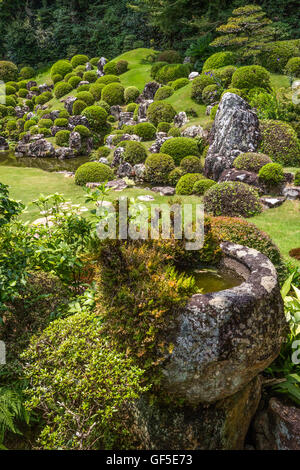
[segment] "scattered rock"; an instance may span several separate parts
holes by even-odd
[[[146,168],[144,164],[136,164],[135,166],[134,164],[133,171],[134,173],[136,178],[139,180],[143,181],[144,179]]]
[[[160,84],[154,81],[150,81],[152,82],[148,82],[145,86],[141,96],[140,95],[139,101],[141,102],[145,100],[154,100],[154,97],[156,92],[161,86]]]
[[[258,176],[256,173],[243,170],[229,169],[223,171],[219,179],[219,182],[232,181],[236,181],[245,183],[249,185],[254,186],[258,189],[260,189],[260,185]]]
[[[47,91],[52,92],[52,91],[54,87],[53,85],[49,85],[45,83],[38,86],[39,90],[40,94],[41,94]]]
[[[99,160],[99,164],[100,163],[104,164],[109,165],[109,162],[107,158],[103,157],[102,156]]]
[[[150,195],[141,195],[140,197],[139,195],[137,199],[144,202],[149,202],[154,200],[154,197]]]
[[[153,143],[149,149],[149,152],[154,153],[159,153],[161,147],[165,141],[170,139],[174,137],[166,137],[165,134],[166,133],[157,133],[157,137],[155,142]],[[164,136],[161,136],[161,134],[163,134]]]
[[[116,179],[118,180],[109,181],[106,185],[106,187],[112,189],[116,191],[121,191],[127,188],[128,185],[127,184],[123,179]]]
[[[27,82],[26,86],[27,90],[29,90],[33,87],[36,87],[37,86],[37,82],[33,80],[31,80]]]
[[[45,139],[41,138],[41,139],[31,142],[28,147],[28,151],[27,155],[31,157],[54,157],[55,155],[55,150],[52,144]]]
[[[111,165],[112,167],[116,167],[120,165],[123,161],[123,155],[125,151],[125,148],[123,147],[117,147],[114,152],[113,159]]]
[[[79,151],[81,147],[81,135],[77,132],[71,132],[69,139],[69,145],[71,149]]]
[[[199,73],[195,71],[190,73],[188,78],[192,81],[193,80],[200,75],[199,74]]]
[[[60,110],[54,110],[50,112],[51,119],[54,121],[55,119],[59,118],[60,112]]]
[[[9,146],[6,140],[3,136],[0,136],[0,151],[5,151],[9,149]]]
[[[218,104],[218,102],[214,102],[216,103],[213,103],[207,106],[206,109],[205,113],[208,117],[211,113],[211,111],[214,106]]]
[[[174,126],[179,128],[185,125],[188,121],[188,119],[186,113],[183,111],[177,114],[174,119]]]
[[[68,120],[69,124],[68,126],[69,130],[73,130],[76,126],[81,125],[82,125],[88,128],[90,127],[88,120],[85,116],[77,115],[73,116],[70,116]]]
[[[269,197],[265,196],[259,199],[265,208],[274,208],[278,207],[284,203],[286,199],[285,197]]]
[[[289,200],[293,200],[300,199],[300,187],[292,186],[290,186],[283,189],[283,196],[284,196]]]
[[[167,186],[165,187],[153,187],[152,190],[153,192],[157,192],[158,193],[162,196],[173,196],[175,193],[175,188]]]
[[[199,125],[194,125],[188,127],[182,131],[182,136],[192,138],[202,138],[206,137],[206,131]]]
[[[29,108],[29,107],[24,105],[22,106],[16,106],[15,109],[16,117],[18,118],[22,118],[27,112],[28,114]]]
[[[144,101],[140,103],[138,110],[138,122],[145,122],[147,119],[147,112],[148,108],[153,101],[152,99],[150,100],[144,100]]]
[[[91,71],[93,68],[90,62],[87,62],[85,67],[86,71]]]
[[[69,96],[62,102],[64,102],[64,106],[68,113],[71,114],[73,113],[73,105],[77,98],[73,96]]]
[[[106,65],[107,61],[107,59],[103,57],[101,57],[97,65],[98,72],[99,71],[101,74],[102,77],[104,74],[104,66]]]
[[[119,166],[117,170],[117,174],[120,178],[125,177],[129,177],[133,176],[133,169],[132,165],[127,162],[122,162]]]
[[[116,106],[111,106],[110,110],[110,114],[114,117],[115,117],[116,120],[119,120],[121,112],[122,112],[122,110],[121,106],[115,105]]]
[[[50,130],[51,130],[51,135],[54,137],[59,131],[64,130],[68,130],[67,127],[52,126]]]
[[[72,158],[75,158],[76,156],[73,149],[69,147],[59,147],[55,149],[55,157],[56,157],[61,160]]]

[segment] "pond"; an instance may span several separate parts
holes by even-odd
[[[78,167],[89,160],[89,157],[85,156],[78,157],[71,159],[59,160],[56,158],[48,158],[26,157],[16,157],[14,151],[0,151],[0,166],[21,167],[34,168],[38,168],[45,171],[51,172],[66,171],[75,172]]]
[[[199,290],[199,293],[204,294],[210,293],[232,288],[238,286],[245,280],[234,271],[232,270],[217,269],[215,268],[209,269],[205,268],[203,269],[197,269],[190,272],[191,275],[195,278],[196,284]]]

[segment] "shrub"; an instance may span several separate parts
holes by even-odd
[[[27,80],[22,80],[19,82],[18,83],[19,90],[22,89],[26,89],[27,91]]]
[[[249,90],[256,87],[260,87],[270,91],[271,87],[270,74],[264,67],[256,65],[251,65],[249,66],[244,66],[237,69],[232,76],[232,80],[231,84],[232,88],[245,89]]]
[[[214,76],[219,80],[222,82],[222,86],[225,88],[229,87],[229,86],[231,83],[233,74],[237,69],[237,67],[229,65],[225,67],[223,67],[214,71],[213,72]]]
[[[155,154],[152,154],[148,156],[145,162],[145,179],[153,184],[164,184],[168,182],[168,176],[171,171],[175,169],[175,165],[174,161],[172,157],[163,153],[159,153]]]
[[[166,61],[162,62],[157,62],[152,65],[150,73],[151,79],[152,77],[155,81],[157,79],[158,73],[160,69],[166,65],[168,65],[168,62],[164,62]]]
[[[217,216],[223,215],[233,217],[249,217],[257,214],[261,212],[262,208],[259,197],[258,191],[246,184],[239,182],[224,182],[215,185],[206,192],[204,196],[204,203],[205,211],[214,215]]]
[[[182,176],[179,180],[176,186],[176,194],[181,195],[190,195],[193,193],[193,189],[195,182],[205,177],[202,174],[198,173],[187,173]]]
[[[40,128],[39,130],[38,126],[34,125],[36,126],[32,126],[30,129],[30,134],[34,135],[39,134],[40,134]]]
[[[94,71],[86,71],[83,75],[83,80],[85,81],[89,81],[87,82],[92,83],[96,82],[97,78],[97,73]]]
[[[171,126],[168,132],[168,136],[173,137],[179,137],[181,136],[181,132],[179,128],[174,126]]]
[[[81,84],[83,85],[79,85],[77,88],[77,93],[82,92],[89,92],[90,86],[92,85],[88,84]]]
[[[110,112],[110,108],[109,104],[105,101],[104,100],[100,100],[97,104],[99,106],[103,108],[108,113]]]
[[[18,76],[18,70],[17,66],[13,63],[9,61],[0,61],[0,80],[4,81],[5,82],[17,80]]]
[[[59,74],[55,74],[51,77],[54,84],[55,84],[63,80],[63,76]]]
[[[7,116],[7,110],[6,106],[0,103],[0,118],[2,118],[6,116]]]
[[[62,76],[63,77],[65,77],[65,75],[71,72],[72,72],[72,66],[70,62],[66,60],[59,60],[52,66],[51,71],[51,77],[58,74]]]
[[[287,63],[290,58],[299,56],[300,50],[299,44],[299,40],[291,40],[289,41],[281,41],[273,42],[265,44],[263,48],[261,53],[258,58],[261,64],[265,67],[272,72],[276,72],[283,73],[285,67]]]
[[[38,126],[41,128],[51,128],[53,125],[53,121],[50,119],[40,119],[39,123],[38,121]]]
[[[173,138],[168,140],[164,142],[161,148],[161,152],[172,156],[176,164],[179,165],[181,161],[184,157],[192,155],[196,156],[199,155],[198,145],[196,140],[191,138],[183,137]]]
[[[28,106],[31,112],[34,108],[34,104],[32,100],[26,100],[25,102],[26,106]]]
[[[124,92],[125,90],[123,86],[119,83],[110,83],[103,88],[102,93],[102,99],[108,103],[111,106],[124,104]]]
[[[154,97],[154,101],[162,100],[166,99],[171,96],[174,92],[173,88],[170,86],[162,86],[164,87],[160,87],[156,92]]]
[[[224,91],[223,92],[221,96],[221,99],[225,93],[232,93],[237,95],[243,98],[245,98],[245,93],[241,90],[240,90],[237,88],[229,88]]]
[[[55,97],[58,99],[64,96],[72,91],[72,86],[68,83],[64,82],[60,82],[56,84],[54,90]]]
[[[80,166],[77,170],[75,174],[75,183],[78,185],[84,185],[89,182],[103,182],[108,181],[113,179],[113,172],[109,166],[101,163],[95,162],[89,162]]]
[[[97,131],[101,131],[101,128],[105,125],[108,114],[102,107],[98,106],[89,106],[82,111],[82,115],[86,117],[92,130]]]
[[[6,96],[6,106],[8,107],[12,107],[14,108],[17,104],[17,102],[14,96],[15,95],[8,95],[10,96]]]
[[[98,158],[106,158],[110,155],[110,151],[111,151],[109,147],[103,146],[102,146],[98,148],[97,153]]]
[[[27,121],[26,121],[24,125],[24,131],[27,132],[30,128],[31,127],[35,125],[36,125],[36,121],[32,119],[31,119]]]
[[[35,73],[34,69],[32,67],[28,66],[21,68],[20,72],[20,76],[25,79],[29,79],[33,77],[34,77]]]
[[[128,62],[126,60],[120,59],[116,64],[116,69],[117,75],[120,75],[124,73],[128,70]]]
[[[141,137],[142,141],[150,141],[154,139],[155,138],[156,130],[155,126],[153,124],[146,122],[142,122],[134,126],[134,133],[140,137]]]
[[[201,162],[200,158],[199,158],[195,156],[187,156],[182,159],[180,163],[180,167],[183,169],[184,173],[199,173],[203,171],[202,163]]]
[[[209,115],[212,120],[214,120],[216,116],[216,114],[218,110],[219,104],[214,105],[211,109],[210,114],[211,115]]]
[[[77,99],[73,104],[73,115],[80,115],[82,112],[87,106],[87,104],[82,100]]]
[[[120,82],[120,78],[116,75],[111,74],[109,75],[105,75],[101,77],[98,78],[96,83],[107,85],[111,83],[118,83]]]
[[[60,130],[62,131],[58,131],[55,136],[55,141],[57,145],[62,146],[69,146],[70,131],[68,130]]]
[[[13,95],[15,94],[17,90],[13,87],[9,85],[7,85],[6,84],[5,89],[6,96]]]
[[[202,100],[204,104],[208,105],[213,103],[219,100],[221,95],[221,89],[217,84],[213,84],[205,87],[202,93]]]
[[[64,78],[65,83],[66,82],[69,82],[69,79],[76,76],[77,78],[81,78],[77,76],[75,72],[71,72],[67,74],[66,74]]]
[[[73,89],[78,87],[79,83],[81,82],[81,78],[77,76],[73,76],[69,78],[68,82]]]
[[[203,179],[196,181],[193,187],[193,194],[200,196],[204,195],[206,191],[216,184],[217,184],[214,180],[203,178]]]
[[[161,132],[168,133],[171,127],[171,124],[167,122],[160,122],[157,127],[157,132]]]
[[[181,167],[177,167],[169,173],[168,177],[168,181],[171,186],[176,186],[182,175],[183,177],[184,173],[184,172],[182,168]]]
[[[135,109],[136,111],[137,105],[136,103],[132,103],[132,102],[128,104],[126,108],[127,113],[128,112],[133,112],[134,114]],[[126,93],[126,88],[125,91]]]
[[[104,84],[94,83],[90,86],[89,91],[93,96],[96,101],[98,101],[101,99],[102,91],[105,86]]]
[[[111,61],[104,65],[104,71],[106,75],[118,75],[117,68],[117,63],[113,61]]]
[[[51,135],[51,130],[48,128],[39,128],[39,132],[37,132],[44,135],[44,137],[51,137],[52,133]]]
[[[259,175],[259,181],[265,185],[268,190],[271,190],[276,188],[283,183],[284,179],[284,174],[283,169],[281,165],[277,163],[269,163],[265,165],[259,170],[258,177]]]
[[[188,78],[180,78],[174,81],[173,81],[171,86],[173,89],[175,91],[184,87],[188,85],[190,82]]]
[[[26,98],[27,94],[28,94],[28,90],[22,88],[22,90],[21,88],[18,92],[18,96],[22,98]]]
[[[80,91],[78,92],[77,93],[77,99],[84,102],[89,106],[93,105],[95,101],[93,94],[88,91]]]
[[[295,175],[294,184],[296,186],[300,186],[300,171],[298,171],[300,170],[296,171]]]
[[[234,161],[233,166],[238,170],[243,170],[258,173],[261,168],[265,165],[272,162],[271,158],[264,154],[258,153],[246,152],[248,153],[243,153],[238,156]]]
[[[141,163],[144,163],[146,158],[147,158],[147,153],[146,149],[142,143],[135,141],[123,141],[121,140],[119,145],[125,148],[125,151],[123,155],[125,160],[126,161],[133,165]]]
[[[74,69],[80,65],[85,65],[89,60],[89,59],[86,55],[80,54],[73,56],[71,60],[71,64]]]
[[[10,131],[16,130],[17,128],[17,124],[16,120],[11,120],[7,122],[6,129]]]
[[[300,78],[300,57],[294,57],[290,59],[289,60],[285,68],[285,73],[293,77],[297,77]]]
[[[91,136],[91,132],[86,126],[82,125],[78,125],[74,128],[74,132],[78,132],[81,136],[82,137],[89,137]]]
[[[51,100],[53,97],[52,93],[49,91],[45,91],[40,95],[36,97],[35,102],[37,104],[43,105],[44,104]]]
[[[91,59],[90,58],[90,62],[93,66],[97,67],[98,63],[99,63],[100,57],[95,57]]]
[[[203,91],[207,86],[216,84],[215,83],[215,79],[211,76],[208,74],[201,74],[201,75],[197,77],[192,81],[192,85],[191,98],[197,102],[202,104],[202,95]]]
[[[171,64],[180,63],[181,61],[181,57],[179,53],[177,51],[173,50],[166,50],[162,52],[157,56],[157,62],[165,62]]]
[[[284,166],[298,166],[300,162],[300,145],[295,131],[289,124],[279,121],[270,120],[260,121],[260,128],[262,136],[262,140],[260,150],[264,153],[270,156],[270,157],[274,162],[282,164]]]
[[[158,81],[161,83],[165,83],[166,84],[171,81],[174,81],[179,78],[187,78],[189,74],[190,70],[188,65],[186,64],[168,64],[159,69],[156,76]]]
[[[124,94],[125,102],[126,104],[131,103],[136,101],[140,94],[139,90],[138,88],[134,86],[130,86],[125,89]]]
[[[204,72],[209,71],[213,71],[211,70],[217,69],[230,65],[234,65],[236,58],[234,53],[229,51],[225,51],[223,52],[218,52],[210,56],[204,63],[202,71]]]
[[[64,118],[57,118],[56,120],[55,118],[54,124],[55,126],[60,127],[67,127],[68,125],[68,119]]]
[[[166,103],[162,101],[156,101],[152,103],[151,103],[147,110],[147,117],[150,122],[155,126],[156,126],[161,122],[171,122],[173,121],[176,114],[176,112],[172,105],[168,103]]]

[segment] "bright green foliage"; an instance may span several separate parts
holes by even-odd
[[[56,84],[54,90],[55,97],[59,99],[72,91],[72,86],[68,83],[62,82],[60,82]]]
[[[3,442],[6,432],[10,432],[16,434],[21,434],[16,425],[16,421],[23,421],[29,424],[29,416],[28,412],[24,409],[23,398],[22,393],[16,391],[7,387],[0,387],[0,450],[4,450]]]
[[[52,99],[53,97],[52,93],[49,91],[45,91],[40,95],[35,98],[35,103],[38,104],[42,105],[46,103]]]
[[[165,65],[161,68],[159,70],[156,75],[156,78],[159,83],[163,83],[166,84],[171,81],[173,81],[179,78],[185,78],[189,76],[190,70],[189,66],[186,64],[167,64],[169,65]]]
[[[83,76],[83,80],[86,81],[90,82],[88,83],[92,83],[96,82],[97,78],[97,73],[94,71],[86,71]]]
[[[204,178],[195,182],[192,193],[197,195],[200,196],[204,195],[206,191],[216,184],[218,184],[213,180]]]
[[[247,152],[248,153],[243,153],[238,156],[234,161],[233,166],[238,170],[243,170],[258,173],[261,168],[269,163],[273,163],[270,157],[266,155],[261,153]]]
[[[271,79],[269,72],[263,67],[255,65],[247,66],[241,67],[235,71],[232,77],[231,87],[241,89],[245,89],[249,90],[256,87],[260,87],[270,91],[271,87],[271,83],[270,79]]]
[[[294,185],[296,186],[300,186],[300,170],[298,170],[295,174]]]
[[[108,114],[107,113],[102,107],[98,106],[89,106],[82,111],[82,115],[86,117],[92,130],[97,131],[101,131],[102,127],[105,125]]]
[[[234,53],[229,51],[225,51],[223,52],[218,52],[210,56],[205,62],[203,66],[202,72],[211,71],[230,65],[233,66],[236,60],[236,57]]]
[[[230,65],[223,67],[213,71],[213,73],[217,81],[222,83],[222,87],[225,88],[229,87],[231,83],[233,74],[237,69],[237,67]]]
[[[174,161],[172,157],[163,153],[158,153],[156,154],[152,154],[148,156],[145,162],[146,171],[145,176],[146,180],[153,184],[167,184],[168,180],[168,176],[171,171],[175,169],[175,165]]]
[[[183,169],[184,173],[199,173],[203,171],[202,163],[201,162],[200,158],[199,158],[195,156],[187,156],[182,159],[180,163],[180,167]]]
[[[107,85],[111,83],[120,82],[120,78],[116,75],[112,74],[107,74],[97,79],[97,83]]]
[[[20,72],[20,76],[24,78],[25,79],[29,79],[33,77],[34,77],[35,73],[34,69],[31,67],[28,66],[26,67],[21,68]]]
[[[120,75],[124,73],[128,70],[128,63],[127,61],[122,59],[123,60],[119,60],[116,65],[116,69],[117,75]]]
[[[7,82],[12,80],[16,80],[18,76],[18,70],[17,66],[13,63],[9,61],[0,61],[0,80]]]
[[[185,137],[175,137],[164,142],[161,148],[161,152],[172,156],[176,164],[179,165],[181,161],[184,157],[193,155],[195,156],[199,155],[199,150],[197,140]]]
[[[120,142],[120,146],[125,148],[125,151],[123,155],[125,160],[126,161],[133,165],[141,163],[144,163],[147,157],[147,153],[146,149],[142,143],[135,141],[122,141],[122,136],[120,136],[121,140]]]
[[[169,173],[168,177],[168,181],[171,186],[176,186],[181,177],[184,173],[183,169],[181,167],[177,167]]]
[[[170,86],[163,86],[157,90],[154,97],[154,101],[157,101],[166,99],[171,96],[174,92],[173,88]]]
[[[123,86],[119,83],[110,83],[103,88],[102,93],[102,99],[108,103],[111,106],[124,104],[124,92],[125,90]]]
[[[163,62],[156,62],[152,65],[150,73],[151,78],[157,80],[158,74],[161,68],[168,64],[169,63],[165,61]]]
[[[278,41],[269,43],[264,46],[260,55],[258,58],[260,64],[267,68],[271,72],[283,73],[289,59],[296,57],[300,55],[300,41],[298,38],[297,40],[283,41]]]
[[[210,117],[213,121],[215,119],[219,104],[217,104],[213,106],[210,112]]]
[[[78,185],[84,185],[89,182],[103,182],[108,181],[113,179],[113,172],[109,166],[101,163],[93,162],[89,162],[80,166],[77,170],[75,174],[75,183]]]
[[[81,82],[81,78],[77,76],[73,76],[69,78],[68,82],[72,87],[73,89],[78,87],[79,83]]]
[[[171,85],[174,91],[178,90],[178,89],[182,88],[190,83],[188,78],[180,78],[172,82],[172,85]]]
[[[156,130],[155,126],[153,124],[146,122],[142,122],[134,126],[134,133],[140,137],[141,137],[142,141],[150,141],[154,139],[155,138]]]
[[[170,64],[180,63],[181,62],[181,58],[179,53],[177,51],[173,50],[165,50],[158,55],[157,60],[159,62],[166,62]]]
[[[198,173],[187,173],[182,176],[179,180],[176,186],[176,194],[181,195],[190,195],[193,193],[193,189],[195,182],[205,177],[202,174]]]
[[[300,57],[294,57],[290,59],[289,60],[285,68],[285,73],[290,76],[300,78]]]
[[[163,132],[168,133],[169,129],[170,131],[171,125],[171,124],[167,122],[160,122],[157,127],[157,132]]]
[[[117,70],[117,66],[116,62],[112,61],[104,65],[104,71],[106,75],[118,75]]]
[[[91,136],[91,132],[86,126],[82,125],[78,125],[74,128],[74,132],[78,132],[81,136],[82,137],[89,137]]]
[[[58,146],[69,146],[70,131],[68,130],[61,130],[57,132],[55,136],[55,141]]]
[[[124,94],[125,102],[126,104],[135,102],[139,96],[140,94],[139,90],[138,88],[134,86],[130,86],[125,89]]]
[[[64,118],[57,118],[56,120],[55,118],[54,124],[55,126],[62,127],[66,127],[68,124],[68,119]]]
[[[128,104],[126,108],[127,113],[128,112],[132,112],[134,113],[138,105],[136,103],[132,103],[132,102]],[[126,88],[125,91],[126,93]]]
[[[58,74],[62,76],[63,77],[65,77],[65,75],[71,72],[72,72],[72,66],[70,62],[66,60],[59,60],[52,66],[51,71],[51,77]]]
[[[89,58],[86,55],[80,54],[73,56],[71,60],[71,64],[74,69],[78,66],[80,65],[84,65],[88,62]]]
[[[168,136],[175,137],[179,137],[181,136],[181,132],[179,128],[175,126],[171,126],[168,132]]]
[[[82,112],[87,106],[86,102],[82,100],[78,99],[74,102],[73,107],[73,115],[80,115]]]
[[[79,91],[77,94],[77,96],[78,100],[83,101],[89,106],[93,105],[95,99],[93,95],[93,94],[88,91]]]
[[[28,131],[30,128],[31,127],[35,125],[36,123],[36,121],[32,119],[28,120],[27,120],[24,125],[24,131]]]
[[[53,125],[53,121],[50,119],[40,119],[39,123],[38,121],[38,126],[41,128],[51,128]]]
[[[212,74],[207,73],[203,73],[192,81],[192,85],[191,98],[195,100],[196,102],[201,103],[202,103],[202,95],[203,91],[207,86],[215,84],[215,79]]]
[[[207,105],[212,104],[219,100],[222,92],[222,90],[217,84],[213,84],[205,87],[202,93],[202,102]]]
[[[277,163],[269,163],[265,165],[259,170],[258,177],[259,175],[259,180],[269,188],[277,188],[278,186],[279,185],[283,183],[284,179],[284,174],[283,169],[281,165]]]
[[[53,74],[55,75],[51,76],[53,83],[55,84],[63,80],[63,76],[59,74]]]
[[[300,160],[300,145],[295,130],[288,124],[280,121],[270,120],[266,120],[264,121],[260,121],[260,128],[262,136],[262,140],[260,150],[264,153],[270,156],[270,157],[274,162],[282,164],[284,166],[299,166]]]
[[[152,103],[151,103],[147,110],[147,117],[150,122],[155,126],[156,126],[161,122],[171,122],[173,121],[176,114],[176,112],[172,105],[169,104],[162,101],[157,101]]]
[[[204,203],[205,211],[215,216],[244,217],[250,217],[254,215],[259,214],[262,210],[258,191],[246,184],[239,182],[224,182],[215,185],[206,192],[204,196]]]

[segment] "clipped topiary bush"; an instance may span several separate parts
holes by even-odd
[[[248,153],[243,153],[238,156],[234,161],[233,166],[238,170],[243,170],[258,173],[261,168],[265,165],[272,162],[271,158],[266,155],[261,153],[247,152]]]
[[[163,86],[157,90],[154,97],[154,101],[162,100],[166,99],[171,96],[174,92],[173,88],[170,86]]]
[[[51,128],[53,125],[53,121],[50,119],[40,119],[39,123],[38,121],[38,126],[41,128]]]
[[[300,78],[300,57],[294,57],[290,59],[289,60],[285,68],[285,73],[290,76]]]
[[[70,131],[68,130],[60,130],[62,131],[58,131],[55,136],[55,141],[57,145],[62,146],[69,146]]]
[[[174,64],[182,62],[181,61],[181,57],[179,53],[177,51],[173,50],[166,50],[162,52],[157,56],[157,62],[165,62],[170,64]]]
[[[85,102],[82,100],[78,99],[74,102],[73,107],[73,115],[80,115],[82,112],[87,106],[86,102]]]
[[[204,196],[204,207],[206,212],[218,216],[223,215],[233,217],[250,217],[262,212],[262,206],[260,202],[259,194],[257,190],[242,182],[224,182],[215,185],[206,192]]]
[[[82,115],[86,117],[88,120],[91,129],[95,131],[101,131],[101,128],[105,125],[108,114],[107,113],[102,107],[98,106],[94,105],[96,106],[90,106],[86,108],[82,111]]]
[[[25,132],[29,130],[32,126],[36,125],[36,121],[32,119],[28,120],[27,120],[24,125],[24,130]]]
[[[77,93],[82,92],[89,92],[90,86],[92,85],[88,84],[82,84],[78,86],[77,89]]]
[[[124,73],[128,70],[128,61],[121,59],[116,64],[116,69],[117,75],[120,75]]]
[[[58,74],[55,74],[51,77],[54,84],[55,84],[63,80],[63,79],[62,75]]]
[[[84,185],[89,182],[102,182],[109,181],[113,179],[113,172],[109,166],[101,163],[95,162],[87,162],[78,168],[75,174],[75,183],[78,185]]]
[[[147,110],[147,117],[150,122],[155,126],[156,126],[161,122],[171,122],[173,121],[176,114],[176,112],[172,105],[168,103],[166,103],[162,101],[158,101],[151,103]]]
[[[134,126],[134,133],[140,137],[141,137],[142,141],[150,141],[154,139],[155,138],[156,130],[155,126],[153,124],[146,122],[142,122]]]
[[[148,156],[145,162],[145,176],[146,180],[153,184],[166,184],[168,181],[168,177],[170,172],[175,169],[175,165],[174,161],[172,157],[166,154],[162,153],[158,153],[156,154],[152,154]]]
[[[221,68],[213,71],[213,75],[219,80],[222,82],[222,86],[225,88],[229,87],[231,83],[233,74],[237,69],[237,67],[229,65]]]
[[[216,112],[217,114],[219,104],[217,104],[212,107],[209,115],[212,120],[214,120],[216,116]]]
[[[147,153],[146,149],[142,143],[135,141],[124,141],[120,140],[119,146],[124,147],[125,151],[123,155],[125,160],[126,161],[132,165],[143,163],[144,163],[147,157]],[[122,140],[122,136],[117,136],[115,137],[120,137]]]
[[[72,87],[69,83],[64,82],[60,82],[56,84],[54,90],[55,97],[58,99],[62,97],[71,92],[73,88]]]
[[[165,65],[161,68],[159,70],[156,75],[158,82],[166,84],[171,81],[174,81],[179,78],[187,78],[190,72],[190,67],[186,64],[178,64],[174,63],[176,64],[171,64]]]
[[[105,75],[101,77],[98,78],[96,83],[107,85],[111,83],[118,83],[120,82],[120,78],[116,75],[112,74],[108,74],[110,75]]]
[[[93,94],[88,91],[81,91],[77,92],[77,99],[86,103],[87,106],[90,106],[94,104],[95,100]]]
[[[79,83],[81,82],[81,78],[77,76],[73,76],[69,78],[68,82],[73,89],[78,87]]]
[[[87,82],[92,83],[96,82],[97,78],[97,74],[96,71],[86,71],[83,75],[83,80],[85,81],[89,81]]]
[[[183,169],[184,173],[199,173],[203,171],[202,163],[201,162],[200,158],[199,158],[195,156],[187,156],[182,159],[180,163],[180,167]]]
[[[181,133],[180,128],[173,126],[171,126],[168,132],[168,136],[171,137],[180,137],[181,135]]]
[[[277,163],[269,163],[265,165],[259,170],[258,177],[259,175],[259,181],[268,189],[266,190],[272,191],[276,189],[283,183],[284,179],[284,174],[283,169],[281,165]]]
[[[18,76],[18,68],[13,62],[7,61],[0,61],[0,80],[1,80],[5,82],[13,81],[17,80]]]
[[[38,104],[42,105],[45,104],[53,98],[53,96],[51,92],[49,91],[45,91],[40,95],[36,97],[35,102],[38,106]]]
[[[111,61],[104,65],[104,71],[106,75],[118,75],[117,70],[117,63],[113,61]]]
[[[89,137],[91,136],[91,132],[86,126],[82,125],[78,125],[74,128],[74,132],[78,132],[81,136],[82,137]]]
[[[192,85],[191,98],[197,102],[198,103],[202,103],[202,94],[206,86],[213,85],[216,83],[214,77],[209,74],[204,74],[204,73],[192,80]]]
[[[124,103],[124,93],[125,89],[124,88],[120,83],[110,83],[103,88],[102,93],[102,99],[107,102],[110,106],[119,105],[123,105]]]
[[[294,185],[296,186],[300,186],[300,170],[298,170],[295,174]]]
[[[193,194],[200,196],[204,195],[206,192],[208,190],[217,183],[213,180],[205,178],[204,178],[195,182],[194,186],[193,187]]]
[[[105,86],[104,84],[94,83],[90,86],[89,91],[93,96],[96,101],[102,100],[101,99],[102,93],[102,91]]]
[[[177,167],[169,173],[168,177],[168,181],[171,186],[175,187],[180,179],[184,174],[184,172],[182,168],[181,167]]]
[[[265,44],[261,51],[261,54],[257,57],[262,65],[272,72],[283,73],[285,67],[287,63],[290,58],[299,56],[300,52],[300,40],[289,40],[287,41],[278,41]]]
[[[55,126],[60,127],[67,127],[68,125],[68,119],[64,118],[57,118],[56,120],[55,118],[54,124]]]
[[[81,65],[85,65],[89,60],[89,59],[86,55],[80,54],[73,56],[70,62],[71,62],[71,64],[74,69],[79,66]]]
[[[176,194],[181,195],[190,195],[193,193],[193,189],[195,182],[205,177],[202,174],[198,173],[187,173],[182,176],[179,180],[176,186]]]
[[[168,133],[171,127],[171,124],[167,122],[160,122],[157,127],[157,132],[161,132]]]
[[[58,74],[62,76],[62,77],[66,77],[64,76],[69,73],[73,70],[72,66],[70,62],[66,60],[58,60],[51,68],[51,78],[56,75]]]
[[[140,94],[139,90],[138,88],[134,86],[130,86],[125,89],[124,94],[125,102],[126,104],[135,102],[139,96]]]
[[[241,90],[240,90],[237,88],[230,88],[226,89],[223,93],[222,92],[221,99],[225,93],[232,93],[237,95],[243,98],[245,98],[245,93]]]
[[[188,78],[180,78],[174,81],[173,81],[171,86],[173,89],[175,91],[184,87],[188,85],[190,82]]]
[[[234,73],[232,77],[231,87],[240,89],[244,89],[249,90],[256,87],[260,87],[267,90],[271,90],[271,78],[270,74],[264,67],[256,65],[251,65],[249,66],[244,66],[237,69]]]
[[[21,68],[20,72],[20,76],[25,79],[29,79],[35,76],[35,72],[33,68],[29,66],[24,66],[26,67]]]
[[[185,137],[179,137],[173,138],[168,140],[164,142],[161,148],[161,152],[172,156],[176,164],[179,165],[181,161],[184,157],[193,155],[195,156],[199,155],[199,151],[197,141],[193,139]]]
[[[236,57],[234,53],[229,51],[225,51],[221,52],[218,52],[210,56],[204,63],[202,70],[202,72],[210,71],[224,67],[230,65],[234,65],[236,60]]]
[[[219,101],[221,94],[222,90],[217,84],[213,84],[205,87],[202,93],[202,102],[207,105],[213,104],[214,102]]]
[[[107,158],[110,154],[111,151],[109,147],[103,146],[102,146],[97,149],[97,155],[99,159],[102,158]]]
[[[168,65],[168,62],[164,61],[159,61],[161,62],[156,62],[152,65],[150,73],[151,79],[152,77],[155,81],[157,79],[158,73],[160,69],[166,65]]]
[[[299,166],[300,162],[300,145],[295,130],[288,124],[281,121],[271,120],[260,121],[260,128],[262,139],[260,150],[264,153],[270,156],[270,157],[274,162],[282,164],[284,166]]]
[[[134,113],[138,105],[136,103],[132,103],[132,102],[128,104],[126,108],[127,113],[128,112],[132,112]],[[125,91],[126,93],[126,90]]]

